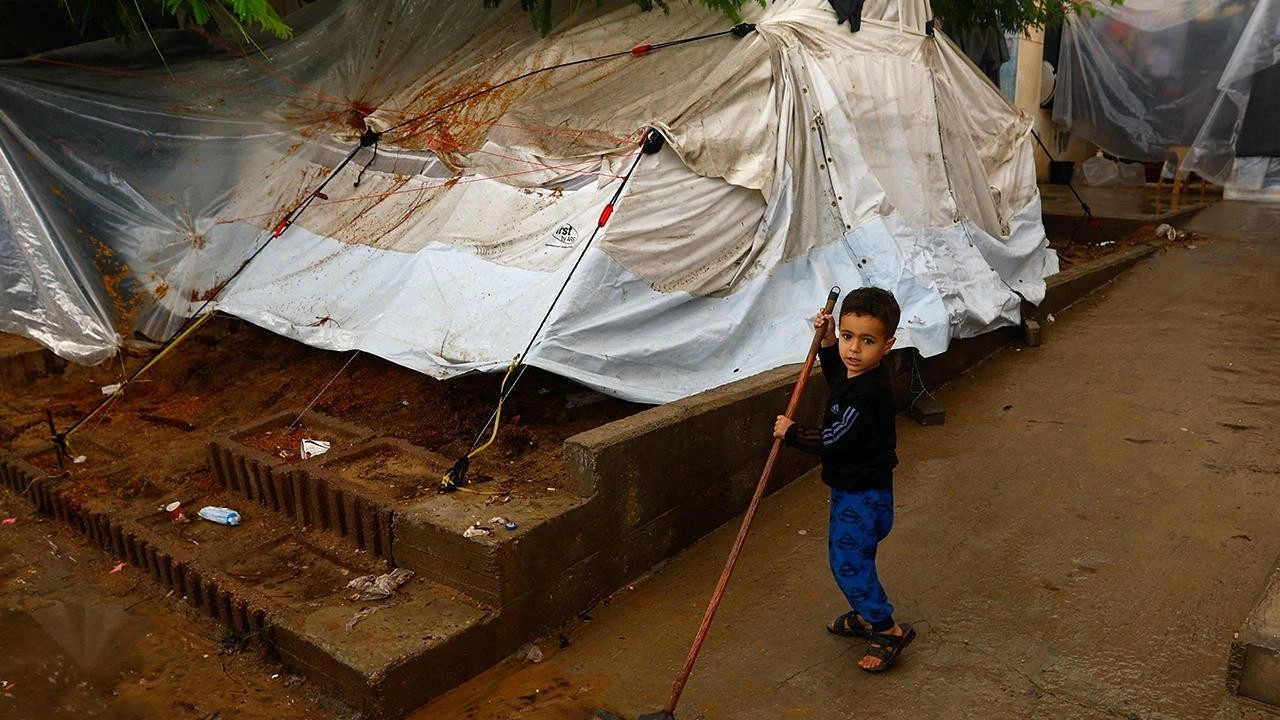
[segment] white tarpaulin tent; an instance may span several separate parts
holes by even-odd
[[[0,330],[28,335],[73,361],[99,363],[131,332],[165,339],[216,290],[216,308],[316,347],[363,350],[436,377],[507,368],[551,311],[525,362],[630,400],[668,401],[800,359],[812,330],[806,322],[831,286],[877,285],[893,290],[904,308],[898,343],[934,356],[955,339],[1018,323],[1021,299],[1039,302],[1057,261],[1044,236],[1027,119],[1014,110],[946,38],[925,36],[925,2],[868,0],[859,33],[837,24],[825,0],[791,0],[754,8],[756,32],[661,44],[726,31],[725,18],[691,6],[665,15],[623,6],[597,17],[573,19],[543,39],[514,2],[486,11],[478,1],[383,0],[357,3],[316,3],[288,18],[298,31],[294,40],[246,55],[164,38],[167,71],[150,48],[93,44],[0,66]],[[654,155],[637,152],[646,127],[660,130],[667,144]],[[381,134],[375,147],[359,147],[365,127]],[[317,194],[316,189],[351,154],[351,161]],[[660,46],[647,54],[627,51],[646,42]],[[599,218],[616,195],[608,223]]]

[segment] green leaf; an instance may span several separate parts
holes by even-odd
[[[235,15],[244,23],[255,24],[279,38],[284,39],[292,37],[293,31],[280,17],[268,0],[230,0],[229,4]],[[227,0],[222,0],[225,4]]]
[[[997,27],[1005,31],[1021,33],[1036,28],[1062,25],[1068,14],[1094,13],[1096,4],[1120,5],[1124,0],[931,0],[935,15],[941,19],[944,32],[953,32],[974,27]]]
[[[549,34],[552,26],[553,0],[521,0],[522,8],[529,13],[532,26],[544,36]],[[733,24],[741,21],[740,10],[747,0],[698,0],[703,6],[719,11]],[[655,7],[661,9],[665,15],[671,12],[666,0],[631,0],[643,12],[652,11]],[[497,8],[502,0],[481,0],[485,8]],[[569,0],[565,8],[570,11],[578,7],[580,0]],[[602,6],[602,0],[595,0],[594,6],[597,10]],[[766,7],[766,0],[754,0],[761,7]]]

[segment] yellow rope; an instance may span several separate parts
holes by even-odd
[[[199,318],[186,329],[166,344],[164,348],[150,359],[127,380],[119,385],[110,395],[91,412],[78,422],[62,436],[63,441],[78,429],[85,424],[101,410],[122,394],[126,385],[139,376],[166,355],[169,351],[202,325],[206,321],[213,316],[214,312],[209,312]],[[65,446],[69,450],[69,443]]]
[[[520,355],[516,355],[512,359],[500,386],[499,399],[494,414],[492,431],[487,441],[466,454],[465,459],[470,459],[489,447],[494,441],[498,433],[502,409],[505,398],[507,384],[512,374],[519,364]],[[447,490],[463,490],[479,494],[494,495],[500,495],[504,493],[477,491],[457,485],[451,477],[452,469],[442,477],[440,488]]]

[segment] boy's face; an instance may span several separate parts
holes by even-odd
[[[848,313],[840,317],[838,328],[838,344],[840,357],[847,370],[847,377],[852,378],[875,369],[894,344],[895,337],[886,337],[887,333],[881,321],[873,316]]]

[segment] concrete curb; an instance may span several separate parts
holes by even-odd
[[[1227,688],[1234,694],[1260,704],[1274,712],[1280,712],[1280,560],[1277,565],[1259,599],[1236,634],[1231,645],[1227,668]]]

